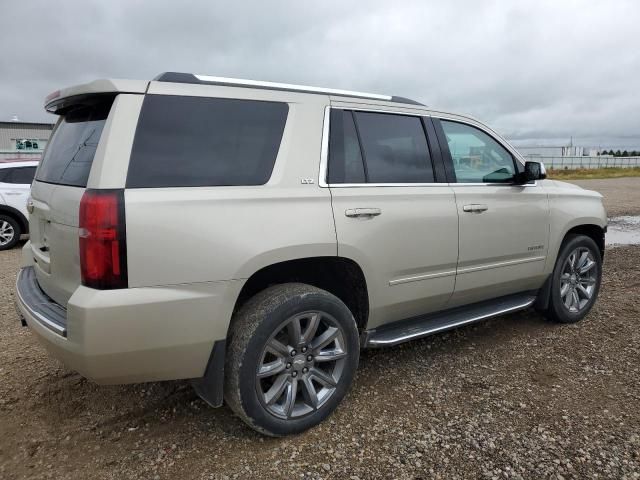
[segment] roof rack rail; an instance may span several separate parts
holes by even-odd
[[[242,79],[219,77],[204,75],[198,75],[189,73],[169,72],[163,72],[152,80],[163,82],[199,84],[229,86],[273,90],[287,91],[352,97],[418,105],[424,105],[413,100],[402,97],[376,94],[344,90],[318,87],[280,83]]]

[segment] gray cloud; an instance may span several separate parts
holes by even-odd
[[[49,120],[42,108],[43,98],[54,89],[103,77],[151,78],[163,71],[179,71],[297,83],[394,94],[411,97],[437,107],[473,114],[512,138],[588,138],[595,142],[618,142],[640,145],[640,94],[636,91],[640,72],[640,51],[636,28],[640,23],[640,4],[635,0],[590,1],[586,0],[460,1],[355,2],[349,6],[343,1],[303,2],[299,1],[209,2],[205,1],[149,2],[124,0],[59,2],[31,1],[2,3],[3,20],[0,39],[5,48],[0,60],[0,120],[16,114],[23,120]]]

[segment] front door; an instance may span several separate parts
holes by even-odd
[[[331,193],[338,245],[338,255],[356,261],[363,269],[367,283],[370,305],[369,328],[441,309],[446,305],[453,291],[458,250],[458,221],[454,193],[447,183],[438,183],[435,176],[423,118],[416,115],[333,108],[331,115],[327,180]]]
[[[450,185],[455,193],[459,222],[459,255],[455,290],[449,306],[462,305],[513,293],[540,288],[544,280],[543,272],[548,251],[549,223],[549,211],[547,194],[541,185],[534,183],[519,185],[513,184],[513,176],[521,168],[510,151],[495,138],[478,126],[443,119],[435,122],[440,134],[441,144],[450,172]]]

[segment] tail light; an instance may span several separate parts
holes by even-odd
[[[127,288],[128,282],[127,271],[124,196],[124,190],[86,190],[80,202],[79,219],[80,232],[79,237],[81,277],[83,285],[97,289],[108,289]]]

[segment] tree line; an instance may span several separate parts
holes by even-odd
[[[615,153],[612,149],[608,151],[604,150],[600,152],[599,151],[598,155],[608,155],[616,157],[633,157],[640,156],[640,151],[632,150],[634,151],[629,151],[625,150],[621,152],[620,150],[616,150]]]

